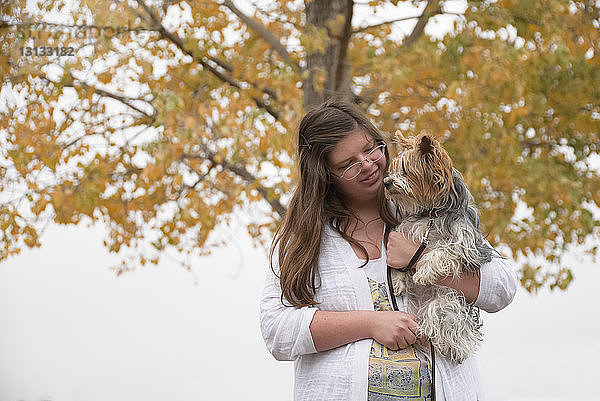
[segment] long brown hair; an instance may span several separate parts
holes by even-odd
[[[275,235],[270,252],[271,268],[276,247],[279,246],[278,259],[282,297],[296,307],[315,305],[314,294],[317,288],[316,279],[323,224],[330,224],[343,238],[359,248],[365,256],[365,266],[369,259],[365,247],[346,233],[352,217],[357,217],[347,206],[343,197],[333,184],[327,164],[327,156],[339,142],[356,129],[361,129],[379,143],[385,142],[382,134],[369,120],[358,106],[338,100],[329,100],[306,114],[300,124],[298,132],[298,145],[300,178],[283,221]],[[390,209],[382,185],[376,199],[380,215],[386,226],[386,238],[392,228],[398,224],[398,220]],[[386,145],[385,151],[387,171],[389,156]]]

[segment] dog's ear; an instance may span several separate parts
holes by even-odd
[[[400,130],[397,130],[395,133],[395,141],[398,145],[398,148],[401,150],[406,149],[408,146],[408,142],[407,138],[405,138]]]
[[[419,150],[422,156],[426,155],[430,153],[434,150],[432,139],[429,136],[425,135],[420,139],[419,146]]]

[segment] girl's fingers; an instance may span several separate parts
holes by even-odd
[[[414,344],[417,340],[417,338],[411,331],[404,336],[404,339],[407,344],[407,345],[412,344]]]

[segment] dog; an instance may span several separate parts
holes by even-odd
[[[478,272],[481,265],[491,260],[495,251],[486,241],[479,227],[479,220],[472,196],[464,184],[461,174],[455,169],[449,155],[434,137],[427,135],[404,137],[397,131],[396,138],[400,153],[391,161],[388,174],[384,179],[386,197],[395,203],[402,218],[401,223],[395,230],[410,236],[417,241],[428,243],[427,251],[420,257],[412,269],[407,272],[392,269],[392,281],[395,295],[405,294],[409,312],[416,315],[420,324],[420,333],[426,336],[440,353],[456,363],[460,363],[475,352],[483,339],[482,326],[478,308],[469,304],[461,293],[448,287],[436,284],[437,279],[444,276],[460,277],[463,272]]]

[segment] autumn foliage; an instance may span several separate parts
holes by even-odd
[[[592,161],[598,160],[600,121],[600,10],[596,1],[370,1],[333,0],[248,2],[214,1],[85,0],[75,3],[59,0],[38,0],[26,9],[24,1],[0,4],[0,70],[3,78],[0,99],[0,261],[27,247],[39,246],[41,233],[48,223],[76,224],[84,220],[102,222],[110,229],[105,244],[108,250],[124,256],[117,273],[151,262],[157,263],[166,250],[177,251],[187,267],[187,257],[210,251],[209,235],[218,224],[226,222],[237,208],[257,207],[262,212],[247,230],[259,242],[267,242],[283,213],[295,180],[295,127],[306,109],[331,96],[342,96],[359,103],[382,130],[412,135],[427,132],[442,140],[479,204],[482,225],[492,244],[502,244],[520,264],[522,285],[532,291],[544,285],[566,289],[573,274],[562,258],[566,250],[575,247],[596,256],[599,220],[593,214],[600,204],[600,176]],[[73,56],[60,54],[62,48],[73,52]]]

